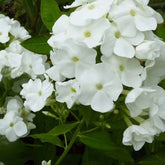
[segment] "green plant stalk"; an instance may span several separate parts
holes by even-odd
[[[56,162],[55,165],[59,165],[61,162],[65,157],[71,148],[78,136],[80,132],[80,129],[83,123],[83,119],[82,119],[75,132],[74,131],[74,135],[73,135],[71,140],[69,144],[65,149],[61,156],[60,157]]]
[[[154,7],[161,6],[165,6],[165,2],[159,2],[157,3],[150,3],[149,6]]]

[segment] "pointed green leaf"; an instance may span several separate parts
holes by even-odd
[[[48,30],[52,31],[52,28],[56,20],[62,15],[57,3],[55,0],[41,0],[41,17],[43,22],[46,26],[48,29]]]
[[[106,132],[91,132],[93,133],[83,134],[85,135],[80,135],[80,141],[86,145],[92,148],[94,148],[102,151],[107,156],[111,157],[115,159],[127,161],[133,161],[132,157],[130,155],[128,151],[123,148],[116,145],[111,139],[108,133]]]
[[[25,48],[35,53],[42,54],[49,54],[49,53],[51,49],[52,48],[48,45],[47,41],[49,38],[49,36],[42,36],[38,37],[33,37],[23,42],[22,43],[21,45]]]

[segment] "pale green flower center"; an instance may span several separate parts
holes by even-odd
[[[121,33],[118,31],[116,31],[115,34],[115,36],[117,39],[121,37]]]
[[[71,86],[71,91],[74,93],[76,93],[76,90],[72,87]]]
[[[131,10],[130,13],[131,16],[135,17],[136,16],[136,12],[133,10]]]
[[[91,37],[91,32],[89,31],[85,31],[84,36],[87,38]]]
[[[10,127],[13,127],[14,125],[15,124],[11,122],[10,125]]]
[[[123,65],[120,65],[119,68],[121,72],[123,72],[125,68],[124,67]]]
[[[79,58],[75,57],[73,57],[72,60],[74,62],[78,62],[79,60]]]
[[[93,10],[95,7],[95,5],[91,5],[88,7],[89,10]]]
[[[99,90],[103,89],[103,85],[99,83],[100,84],[96,84],[96,89]]]
[[[38,94],[38,96],[42,96],[42,91],[39,91]]]

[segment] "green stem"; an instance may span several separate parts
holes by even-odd
[[[123,90],[122,93],[124,95],[126,95],[131,91],[127,90]]]
[[[152,7],[163,6],[165,6],[165,2],[159,2],[158,3],[154,3],[148,4]]]
[[[81,134],[84,134],[92,132],[98,129],[100,127],[96,127],[94,128],[93,128],[89,130],[81,132]]]
[[[134,125],[132,123],[127,116],[124,116],[124,120],[127,125],[128,126]]]
[[[55,164],[55,165],[59,165],[61,162],[65,157],[71,148],[78,136],[80,132],[80,129],[83,123],[83,121],[82,119],[76,130],[74,133],[74,135],[73,135],[71,140],[68,146],[67,146],[62,154]]]

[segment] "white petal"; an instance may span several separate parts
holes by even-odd
[[[128,42],[125,40],[125,39],[121,38],[117,40],[115,45],[114,52],[116,55],[123,57],[131,58],[134,57],[135,53],[135,50],[133,46]]]
[[[17,136],[20,136],[18,137],[25,135],[27,133],[27,129],[26,124],[22,121],[17,122],[14,126],[14,130]]]
[[[91,105],[92,109],[94,110],[102,113],[107,112],[113,109],[113,102],[111,98],[104,92],[102,91],[100,91],[96,93],[92,100]]]
[[[143,31],[155,30],[157,26],[157,22],[155,18],[151,17],[146,17],[139,15],[138,14],[135,18],[135,23],[138,30]]]

